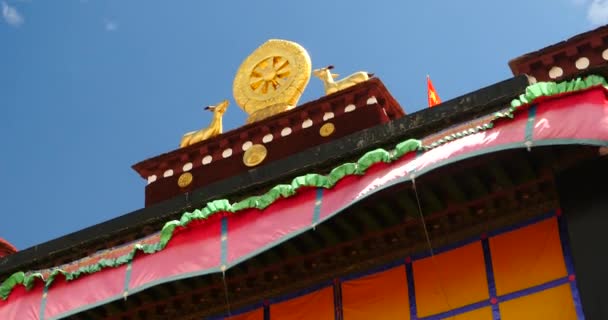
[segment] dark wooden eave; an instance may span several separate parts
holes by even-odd
[[[266,188],[282,182],[288,181],[295,176],[312,172],[323,172],[342,162],[349,161],[372,149],[379,147],[392,147],[397,142],[411,138],[420,138],[457,124],[498,110],[507,106],[509,102],[523,92],[529,83],[526,76],[517,76],[445,102],[431,109],[425,109],[389,123],[361,131],[332,142],[317,146],[294,155],[251,170],[246,173],[226,179],[184,195],[162,202],[156,205],[135,211],[16,253],[0,259],[0,277],[4,279],[13,272],[27,270],[46,268],[77,259],[101,249],[106,248],[139,238],[159,230],[166,221],[177,218],[185,211],[202,206],[208,201],[220,198],[228,198],[234,200],[257,193]]]

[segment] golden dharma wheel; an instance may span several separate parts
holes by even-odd
[[[302,94],[309,81],[311,72],[311,60],[306,50],[298,44],[290,41],[273,39],[263,44],[244,60],[237,72],[233,84],[233,94],[236,102],[244,111],[250,115],[265,108],[275,105],[295,106]]]

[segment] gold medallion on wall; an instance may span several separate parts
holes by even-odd
[[[328,123],[330,122],[326,123],[320,128],[319,133],[322,137],[327,137],[334,133],[335,129],[335,125],[332,123]]]
[[[243,163],[249,167],[253,167],[258,165],[263,162],[267,155],[267,151],[266,147],[260,144],[255,144],[245,151],[243,155]]]
[[[184,172],[186,173],[182,173],[178,179],[177,183],[180,188],[184,188],[188,186],[192,183],[193,179],[193,175],[189,172]]]

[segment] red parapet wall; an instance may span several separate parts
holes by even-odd
[[[140,162],[132,167],[147,181],[145,202],[147,206],[199,188],[220,180],[246,172],[252,169],[244,164],[243,155],[246,149],[256,144],[264,145],[267,150],[267,156],[260,165],[264,165],[273,161],[284,158],[307,149],[345,136],[352,133],[397,119],[404,116],[404,112],[379,79],[373,78],[365,82],[263,120],[233,130],[211,139]],[[185,187],[178,186],[178,179],[185,171],[193,175],[192,183]],[[334,131],[328,136],[320,135],[320,129],[327,124],[333,125]]]
[[[584,33],[578,35],[572,38],[537,51],[526,54],[510,61],[509,65],[514,75],[520,75],[525,74],[531,76],[537,81],[557,81],[571,78],[608,63],[608,26],[604,26],[597,29]]]

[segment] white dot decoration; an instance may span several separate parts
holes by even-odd
[[[156,175],[152,175],[148,177],[147,180],[148,184],[155,182],[157,180],[157,176]]]
[[[292,133],[292,129],[288,127],[284,127],[286,128],[283,128],[281,132],[281,136],[287,136],[291,134]]]
[[[247,142],[243,143],[242,148],[243,151],[247,151],[252,145],[252,142],[250,141],[245,141]]]
[[[351,112],[355,110],[356,108],[357,107],[353,104],[350,104],[346,106],[344,110],[345,113]]]
[[[378,102],[375,96],[370,96],[372,97],[368,98],[367,103],[366,101],[367,105],[377,104]]]
[[[232,149],[230,148],[228,148],[224,150],[222,154],[223,157],[226,158],[230,157],[232,154]]]
[[[313,121],[310,119],[306,119],[302,124],[302,128],[308,128],[312,126],[313,125]]]
[[[262,138],[263,143],[268,143],[272,141],[273,139],[273,135],[269,133],[270,134],[266,134],[263,138],[263,140]]]
[[[187,162],[189,163],[184,164],[182,169],[183,169],[184,172],[190,171],[193,167],[193,164],[191,162]]]
[[[173,176],[173,170],[171,169],[166,170],[163,174],[163,177],[169,177]]]
[[[334,113],[332,112],[327,112],[323,115],[323,119],[324,121],[334,118]]]
[[[577,59],[575,63],[576,68],[579,70],[583,70],[587,68],[590,64],[590,63],[589,59],[585,57],[580,57],[582,58]]]
[[[551,79],[555,79],[562,76],[563,75],[563,71],[562,68],[555,66],[549,70],[549,76]]]
[[[604,60],[608,60],[608,49],[605,49],[602,53],[602,57]]]
[[[206,165],[212,162],[212,156],[210,155],[206,155],[208,156],[203,157],[202,162],[203,165]]]

